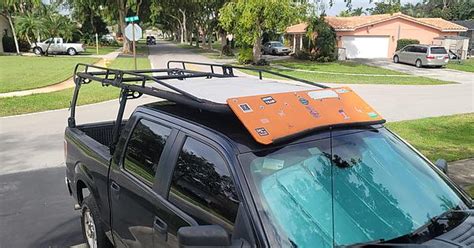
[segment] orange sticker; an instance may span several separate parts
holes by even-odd
[[[380,115],[355,93],[348,87],[280,93],[234,98],[227,99],[227,102],[230,107],[251,134],[256,141],[263,144],[270,144],[277,140],[286,138],[299,133],[319,128],[347,124],[367,124],[383,123],[384,121]]]

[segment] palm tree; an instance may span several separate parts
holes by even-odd
[[[16,17],[15,20],[15,26],[17,30],[17,32],[19,36],[26,39],[30,45],[32,45],[31,38],[32,38],[36,46],[36,40],[37,42],[40,38],[40,34],[44,31],[44,27],[39,17],[36,15],[32,13],[28,13],[25,15]]]

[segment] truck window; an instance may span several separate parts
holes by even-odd
[[[141,119],[136,125],[130,137],[126,148],[124,160],[124,169],[149,185],[152,185],[155,177],[157,166],[168,137],[171,133],[171,129],[146,120]]]
[[[231,232],[236,216],[239,202],[231,176],[225,161],[217,151],[209,146],[192,138],[187,138],[180,153],[173,173],[169,198],[172,203],[195,219],[200,224],[219,224]]]

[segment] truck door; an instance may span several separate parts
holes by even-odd
[[[114,242],[117,247],[153,247],[154,243],[153,238],[156,231],[161,232],[166,231],[166,226],[162,225],[155,217],[161,214],[163,207],[161,197],[157,192],[156,188],[157,182],[157,166],[165,161],[178,132],[164,122],[159,122],[141,117],[137,117],[121,151],[120,159],[112,164],[112,169],[110,173],[109,187],[112,216],[111,225],[113,230]]]
[[[160,191],[167,199],[171,206],[167,212],[163,211],[158,217],[163,223],[167,225],[167,237],[159,239],[155,236],[156,244],[160,247],[178,247],[177,232],[179,228],[186,225],[183,220],[190,218],[195,225],[203,225],[214,224],[222,226],[231,236],[233,229],[239,206],[239,201],[230,171],[228,166],[229,164],[216,144],[205,138],[198,135],[192,135],[180,133],[175,142],[172,152],[174,159],[170,162],[171,166],[160,167],[160,171],[163,176],[168,175],[166,180],[163,180],[160,184]]]

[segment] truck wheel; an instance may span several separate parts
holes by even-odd
[[[67,51],[68,54],[72,56],[76,55],[77,53],[75,49],[73,48],[69,48]]]
[[[112,245],[105,234],[102,221],[96,204],[91,194],[83,200],[82,209],[81,221],[82,225],[82,229],[85,240],[87,241],[88,247],[92,248],[107,247],[112,247]]]
[[[38,47],[35,47],[33,50],[33,52],[37,55],[42,55],[43,53],[42,49]]]

